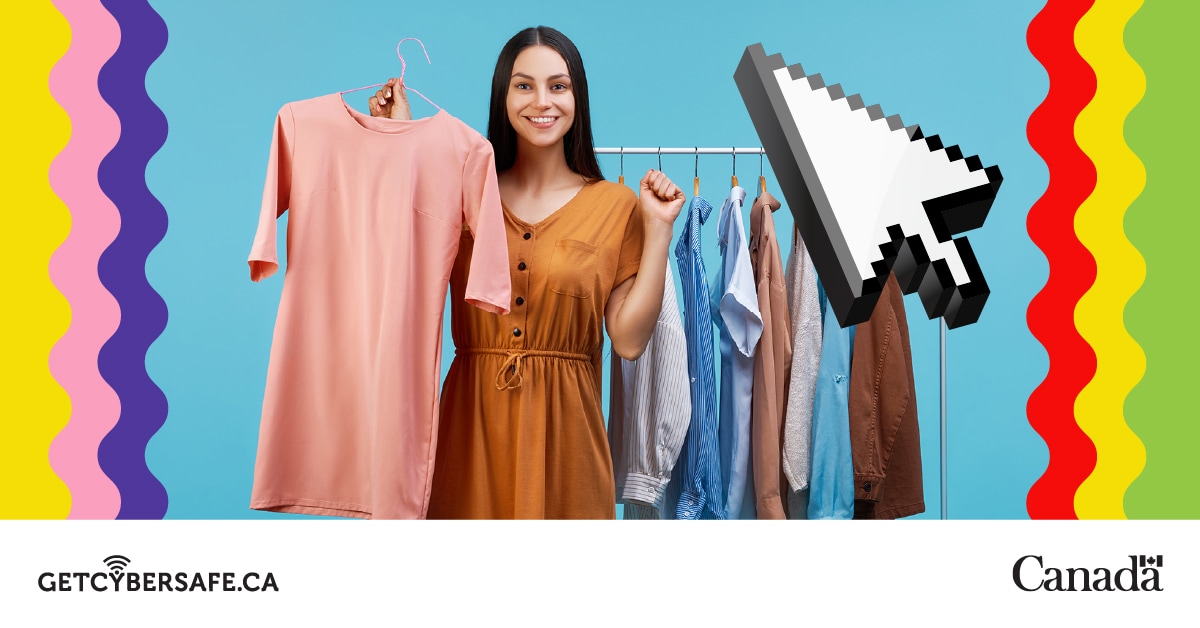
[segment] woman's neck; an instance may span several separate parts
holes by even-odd
[[[516,187],[534,194],[547,190],[557,189],[567,185],[575,185],[581,181],[580,175],[571,171],[567,164],[563,151],[563,146],[561,142],[549,147],[535,147],[527,144],[519,145],[517,155],[512,167],[505,173]]]
[[[526,145],[520,147],[513,166],[500,175],[499,186],[502,199],[510,212],[519,219],[531,224],[539,223],[569,202],[585,185],[584,177],[571,171],[566,162],[561,143],[553,147],[539,148]]]

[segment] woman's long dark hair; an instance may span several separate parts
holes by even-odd
[[[512,167],[515,161],[517,148],[516,133],[507,117],[506,100],[515,60],[519,53],[530,46],[543,45],[555,49],[566,62],[575,101],[575,114],[573,124],[564,137],[564,155],[569,168],[589,180],[604,179],[595,154],[591,127],[587,80],[581,56],[573,42],[556,29],[544,26],[526,28],[513,36],[500,51],[493,76],[488,124],[488,138],[493,146],[497,172],[502,172]]]

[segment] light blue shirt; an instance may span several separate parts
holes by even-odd
[[[723,488],[726,499],[726,519],[756,519],[756,508],[750,463],[751,403],[753,388],[754,355],[763,330],[751,260],[743,223],[742,208],[746,193],[742,187],[735,186],[723,205],[718,225],[718,240],[722,261],[719,280],[714,282],[711,298],[711,313],[720,333],[721,378],[718,434]]]
[[[854,514],[854,472],[850,444],[848,398],[853,328],[845,329],[840,326],[822,285],[818,281],[818,294],[823,320],[822,349],[814,393],[811,458],[812,464],[808,510],[808,519],[852,519]]]
[[[691,418],[676,473],[668,486],[667,504],[675,503],[675,515],[677,519],[725,518],[725,505],[721,487],[721,471],[719,462],[712,326],[706,274],[701,253],[700,228],[712,211],[712,206],[699,196],[690,199],[688,221],[675,248],[684,299],[684,326],[687,345],[688,370],[691,388]]]

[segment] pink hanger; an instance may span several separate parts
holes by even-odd
[[[396,48],[396,53],[402,65],[400,80],[404,88],[419,95],[437,109],[441,110],[442,108],[415,89],[403,83],[403,79],[406,69],[406,63],[403,57],[400,53],[400,46],[406,41],[413,40],[420,44],[425,55],[428,63],[431,63],[427,52],[422,42],[417,38],[408,37],[399,41]],[[352,89],[339,92],[339,94],[345,94],[351,92],[380,87],[386,84],[380,83]]]

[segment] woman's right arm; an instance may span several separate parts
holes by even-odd
[[[371,115],[375,117],[387,117],[400,120],[411,120],[411,112],[403,84],[400,78],[394,78],[388,80],[378,92],[368,100]]]

